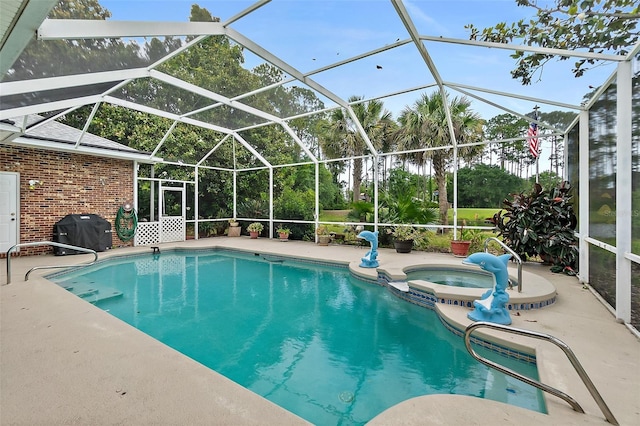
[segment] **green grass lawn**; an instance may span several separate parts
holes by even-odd
[[[468,225],[483,226],[485,225],[484,220],[491,217],[501,209],[497,208],[458,208],[458,221],[467,220]],[[453,221],[453,209],[448,209],[448,217],[451,224]]]
[[[347,215],[349,212],[349,210],[321,210],[319,220],[322,222],[326,221],[327,222],[343,222],[347,221]]]
[[[484,220],[491,217],[501,209],[497,208],[458,208],[458,221],[466,220],[469,225],[473,225],[480,226],[485,225]],[[349,211],[350,210],[324,210],[320,212],[320,221],[339,222],[343,222],[347,221],[346,217]],[[453,209],[449,209],[448,214],[451,223],[453,220]]]

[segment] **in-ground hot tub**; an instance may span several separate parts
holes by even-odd
[[[450,286],[472,288],[491,288],[494,284],[494,280],[493,275],[485,271],[479,269],[475,270],[449,267],[422,267],[419,269],[414,269],[406,272],[407,277],[407,281],[416,280],[422,280],[438,284]]]

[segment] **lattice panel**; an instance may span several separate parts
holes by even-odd
[[[163,276],[171,275],[175,275],[180,276],[184,275],[186,270],[186,257],[182,255],[178,256],[170,256],[160,257],[161,269]]]
[[[138,222],[134,241],[134,245],[138,246],[141,245],[147,245],[156,244],[160,243],[161,238],[160,230],[160,226],[159,222]]]
[[[134,242],[135,246],[144,245],[148,245],[162,243],[166,242],[185,241],[186,237],[186,227],[185,220],[181,217],[165,217],[160,219],[160,222],[139,222],[136,231]]]
[[[164,217],[160,219],[161,227],[161,242],[166,242],[185,241],[186,231],[185,220],[181,217]]]
[[[135,265],[137,276],[156,274],[161,271],[163,276],[170,275],[182,275],[186,269],[186,258],[183,256],[179,256],[168,254],[162,254],[154,256],[151,258],[143,258],[135,261]]]
[[[148,259],[150,258],[145,258],[143,259],[139,259],[135,261],[136,274],[140,276],[150,275],[158,273],[159,269],[159,258]]]

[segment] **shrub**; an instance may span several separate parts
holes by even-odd
[[[304,191],[296,191],[290,188],[284,188],[281,195],[274,201],[274,214],[277,219],[282,220],[313,220],[315,208],[315,196],[312,190]],[[313,225],[292,223],[288,225],[290,232],[290,239],[298,239],[313,238]]]
[[[570,192],[571,188],[569,182],[564,182],[545,193],[540,184],[535,184],[531,193],[512,194],[512,200],[504,200],[505,208],[496,214],[495,219],[496,225],[499,231],[498,236],[502,237],[505,243],[525,260],[529,256],[538,256],[554,264],[553,271],[564,271],[574,274],[579,252],[577,242],[574,232],[577,222],[573,209]]]
[[[407,224],[435,224],[438,220],[439,214],[437,209],[430,207],[431,203],[426,202],[416,199],[407,193],[401,193],[392,195],[388,192],[381,195],[381,204],[379,212],[381,221],[390,223]]]
[[[347,219],[358,222],[372,222],[373,220],[374,210],[373,203],[363,201],[352,202],[350,206],[351,208],[347,216]]]

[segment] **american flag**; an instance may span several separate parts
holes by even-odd
[[[527,132],[527,136],[529,139],[529,150],[535,159],[539,156],[539,148],[538,131],[538,127],[535,122],[531,122],[528,128]]]

